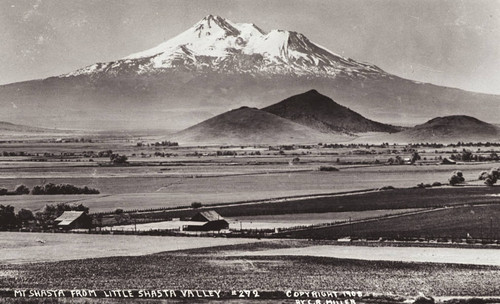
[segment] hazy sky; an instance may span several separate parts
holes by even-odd
[[[197,1],[177,0],[0,0],[0,84],[59,75],[93,63],[115,60],[136,52],[153,47],[190,27],[208,14],[215,14],[236,22],[254,23],[264,30],[279,29],[293,30],[304,34],[311,40],[335,52],[354,59],[375,64],[386,71],[405,78],[481,92],[500,94],[500,0],[441,1],[437,0],[346,0],[342,1],[326,0],[255,0],[235,1],[201,0]]]

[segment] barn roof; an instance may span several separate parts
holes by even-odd
[[[58,225],[59,226],[69,225],[74,221],[84,214],[84,212],[82,211],[64,211],[62,215],[54,220],[54,221],[59,222]]]
[[[192,217],[192,221],[213,221],[224,220],[224,219],[220,214],[213,210],[208,210],[210,211],[202,211],[198,213]]]

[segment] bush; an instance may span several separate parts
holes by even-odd
[[[431,184],[427,184],[421,183],[416,185],[418,186],[416,187],[421,188],[429,188],[433,186]]]
[[[0,188],[0,195],[7,195],[8,191],[8,189],[4,188]]]
[[[391,190],[395,189],[395,187],[393,186],[388,185],[390,186],[384,186],[378,189],[379,190]]]
[[[432,182],[432,187],[435,187],[442,186],[442,183],[440,182],[434,182],[433,184]]]
[[[321,166],[319,169],[319,171],[327,171],[331,172],[335,171],[339,171],[340,170],[335,167],[331,166]]]
[[[201,202],[193,202],[191,205],[192,208],[194,209],[201,208],[203,206]]]

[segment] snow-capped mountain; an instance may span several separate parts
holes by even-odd
[[[153,48],[133,54],[115,62],[103,63],[98,63],[62,76],[92,75],[101,73],[116,74],[127,72],[134,72],[140,74],[155,73],[167,70],[214,71],[228,73],[247,73],[277,75],[288,75],[322,77],[353,76],[359,77],[390,76],[376,66],[357,62],[351,59],[340,56],[313,42],[300,33],[281,30],[273,30],[267,33],[255,25],[246,23],[235,23],[218,16],[208,15],[189,29],[175,37]]]
[[[371,64],[361,63],[334,53],[296,32],[277,30],[266,32],[252,24],[232,22],[220,17],[209,15],[179,35],[154,47],[111,62],[97,63],[60,76],[0,86],[0,119],[17,123],[51,128],[132,129],[161,129],[180,130],[226,111],[244,106],[263,108],[293,95],[315,89],[361,115],[380,122],[401,125],[418,124],[436,116],[467,114],[488,122],[498,123],[500,96],[475,93],[407,80],[388,73]],[[318,115],[311,114],[308,121],[318,121]]]

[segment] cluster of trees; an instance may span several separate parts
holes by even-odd
[[[462,172],[457,170],[458,171],[454,171],[450,177],[449,180],[450,185],[454,186],[455,185],[465,182],[465,177],[464,179],[463,174]]]
[[[235,156],[239,154],[235,151],[229,150],[224,150],[222,151],[217,151],[216,154],[218,156]]]
[[[82,204],[76,204],[60,203],[56,205],[50,204],[46,205],[43,209],[35,214],[29,209],[20,209],[16,214],[14,206],[8,205],[0,205],[0,229],[11,229],[25,226],[27,222],[36,221],[36,224],[40,227],[46,227],[53,224],[54,220],[61,215],[65,211],[82,211],[88,214],[90,209]]]
[[[498,180],[500,177],[500,168],[493,168],[489,171],[485,171],[481,172],[480,177],[479,175],[479,180],[484,180],[484,183],[489,186],[493,186]]]
[[[391,165],[394,164],[401,165],[405,164],[405,160],[400,156],[399,155],[394,158],[392,158],[392,157],[388,159],[387,163]],[[413,152],[410,158],[409,159],[410,164],[415,164],[416,161],[421,160],[421,156],[416,152]]]
[[[500,160],[500,158],[496,152],[492,152],[487,156],[477,154],[473,154],[472,151],[464,149],[461,153],[453,154],[450,157],[450,159],[458,161],[462,161],[466,162],[473,161],[496,161]]]
[[[157,146],[155,147],[162,146],[178,146],[180,145],[176,142],[165,141],[161,141],[159,142],[149,143],[137,142],[137,146],[139,147],[148,146]]]
[[[128,157],[125,155],[116,154],[112,154],[109,156],[110,158],[111,163],[116,164],[127,164],[128,162]]]
[[[29,194],[30,192],[29,188],[24,185],[17,185],[14,191],[9,191],[8,189],[4,188],[0,188],[0,195],[18,195]]]
[[[80,203],[80,204],[59,203],[56,205],[52,204],[48,204],[40,211],[35,214],[35,220],[37,221],[38,225],[42,227],[46,227],[53,224],[55,219],[63,214],[64,211],[82,211],[87,214],[89,213],[89,208]]]
[[[69,184],[55,184],[50,183],[40,186],[35,186],[31,191],[31,195],[47,195],[68,194],[72,195],[75,194],[100,194],[99,190],[85,186],[83,187],[79,187]]]

